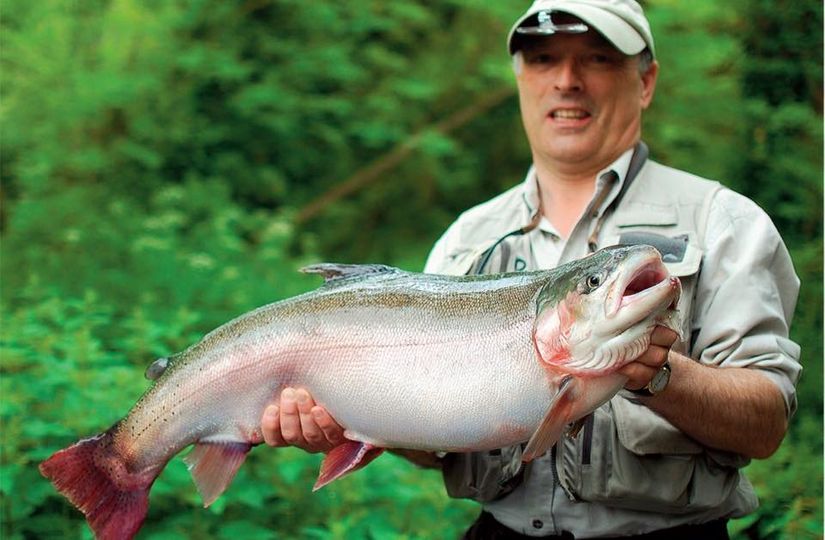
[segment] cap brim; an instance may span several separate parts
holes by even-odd
[[[600,8],[581,4],[564,4],[559,6],[547,7],[541,7],[527,12],[513,25],[508,36],[508,49],[511,55],[515,53],[514,46],[516,31],[525,21],[542,11],[563,12],[574,16],[582,20],[587,25],[601,34],[621,52],[628,55],[634,55],[643,51],[647,46],[646,42],[635,28],[620,17]]]

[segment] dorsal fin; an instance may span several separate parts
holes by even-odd
[[[320,263],[301,268],[301,272],[319,274],[323,275],[325,282],[362,275],[389,273],[398,271],[398,269],[390,266],[379,264],[349,264],[327,263]]]
[[[146,379],[151,380],[157,380],[160,376],[166,369],[170,358],[162,357],[157,359],[148,366],[144,374]]]

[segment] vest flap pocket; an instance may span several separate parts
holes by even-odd
[[[700,249],[691,244],[687,244],[682,261],[675,261],[671,262],[667,260],[667,255],[663,256],[663,261],[671,274],[681,278],[688,276],[694,275],[698,272],[701,265],[703,254]]]
[[[703,447],[680,431],[666,420],[645,406],[635,403],[619,394],[611,401],[619,441],[625,448],[638,455],[661,454],[697,454],[703,452]]]
[[[649,245],[657,249],[670,273],[678,277],[683,277],[696,274],[701,264],[702,258],[702,251],[690,242],[690,234],[681,234],[670,236],[643,230],[634,230],[630,231],[621,231],[616,243],[620,245]]]

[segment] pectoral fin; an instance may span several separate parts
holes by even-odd
[[[353,441],[348,441],[332,449],[326,456],[321,466],[318,478],[313,489],[315,491],[341,477],[365,466],[382,453],[384,449],[365,442]]]
[[[557,393],[553,398],[549,407],[540,425],[530,439],[522,455],[522,462],[529,462],[543,454],[559,440],[567,423],[572,399],[570,394],[576,380],[571,376],[567,376],[562,380]]]
[[[192,451],[183,458],[186,463],[206,508],[213,503],[228,486],[244,461],[252,444],[241,442],[207,442],[201,441],[196,444]]]

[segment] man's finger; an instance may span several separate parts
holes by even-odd
[[[648,348],[628,365],[639,364],[643,364],[649,367],[657,369],[667,360],[670,348],[670,346],[662,346],[651,343]]]
[[[270,446],[279,447],[286,446],[286,443],[281,435],[280,426],[280,411],[278,406],[274,404],[266,408],[262,416],[261,424],[263,437],[266,444]]]
[[[678,334],[671,329],[661,326],[656,326],[651,334],[651,345],[655,345],[668,348],[672,346],[678,338]]]
[[[311,411],[314,420],[321,429],[326,439],[332,447],[339,445],[344,441],[343,430],[328,413],[325,408],[318,406],[314,406]]]
[[[618,371],[629,378],[625,387],[633,390],[637,390],[646,386],[660,368],[656,367],[652,367],[638,362],[634,362],[625,366]]]
[[[294,389],[290,388],[286,388],[281,392],[280,407],[280,426],[281,436],[287,444],[303,447],[306,443],[302,435],[301,422],[299,413],[295,398],[296,398]]]
[[[313,400],[306,390],[302,389],[295,390],[295,397],[297,405],[303,437],[307,444],[304,449],[311,452],[317,452],[329,449],[323,432],[314,419],[311,411],[315,404]]]

